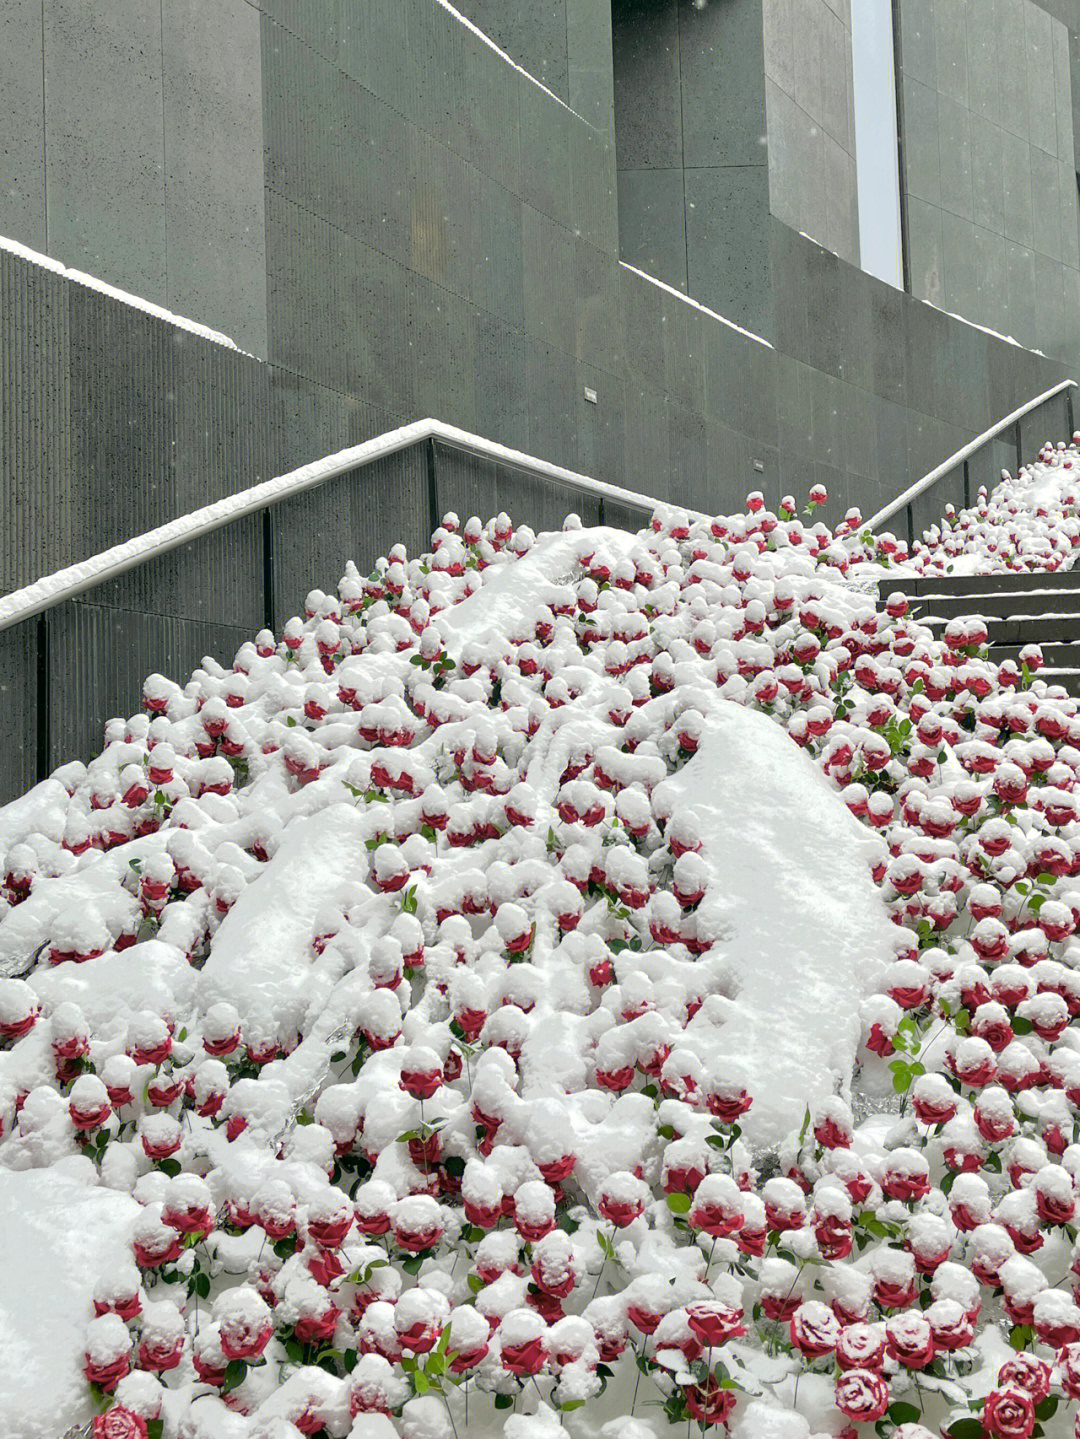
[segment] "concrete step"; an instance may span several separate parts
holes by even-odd
[[[1019,592],[1052,593],[1061,590],[1080,590],[1080,570],[1060,570],[1052,573],[1042,571],[1020,574],[963,575],[925,576],[914,579],[897,578],[894,583],[886,578],[881,582],[880,591],[883,596],[896,589],[912,597],[933,595],[946,597],[1007,594]]]
[[[987,622],[988,639],[991,646],[1037,644],[1068,644],[1080,641],[1080,615],[1069,615],[1061,617],[1043,616],[1004,619],[987,616],[980,610],[976,610]],[[922,620],[939,636],[948,622],[946,619],[932,616]]]
[[[926,621],[940,618],[944,620],[977,613],[988,620],[997,619],[1039,618],[1058,614],[1067,618],[1080,617],[1080,583],[1075,590],[1057,590],[1040,593],[1023,592],[1003,594],[951,595],[920,595],[911,597],[911,613]]]
[[[1080,670],[1080,643],[1051,643],[1042,645],[1043,664],[1046,669],[1065,670]],[[990,658],[997,663],[1010,659],[1020,664],[1020,645],[1004,644],[991,646]]]

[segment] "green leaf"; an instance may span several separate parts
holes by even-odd
[[[948,1439],[984,1439],[984,1429],[980,1419],[971,1417],[972,1418],[962,1418],[952,1423],[949,1428],[943,1431]]]
[[[222,1391],[229,1392],[243,1382],[247,1375],[248,1366],[241,1360],[231,1360],[227,1366]]]
[[[159,1161],[158,1167],[166,1174],[170,1177],[176,1177],[181,1171],[181,1166],[174,1158],[166,1158]]]
[[[688,1213],[692,1206],[692,1198],[689,1194],[681,1193],[671,1193],[666,1196],[668,1208],[675,1214],[684,1215]]]
[[[415,1391],[418,1395],[422,1395],[428,1392],[432,1385],[423,1370],[417,1369],[412,1376],[412,1380]]]
[[[510,1395],[497,1394],[494,1399],[494,1406],[496,1409],[503,1410],[514,1407],[514,1397]]]
[[[890,1418],[896,1425],[919,1422],[922,1416],[921,1411],[918,1407],[908,1402],[897,1401],[889,1405],[888,1413]]]
[[[1059,1405],[1059,1398],[1055,1395],[1049,1395],[1038,1404],[1036,1405],[1035,1410],[1036,1418],[1041,1421],[1047,1420],[1053,1417]]]
[[[561,1412],[571,1412],[584,1406],[586,1402],[583,1398],[574,1400],[569,1400],[561,1404],[556,1406]]]
[[[1026,1035],[1032,1032],[1033,1028],[1031,1021],[1021,1016],[1017,1015],[1012,1018],[1010,1022],[1015,1035]]]
[[[474,1295],[479,1293],[485,1286],[485,1281],[477,1274],[473,1273],[468,1275],[467,1280],[467,1284],[470,1291]]]

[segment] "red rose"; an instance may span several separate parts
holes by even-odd
[[[837,1408],[847,1417],[858,1423],[871,1423],[881,1418],[888,1408],[890,1395],[889,1384],[879,1373],[865,1369],[848,1369],[837,1377],[834,1399]]]
[[[152,1336],[141,1341],[137,1355],[139,1369],[156,1372],[165,1372],[178,1367],[183,1354],[184,1338],[182,1334],[176,1338],[156,1338]]]
[[[743,1335],[747,1332],[742,1323],[743,1310],[719,1301],[699,1301],[689,1305],[687,1309],[687,1322],[690,1329],[704,1347],[709,1348],[721,1345],[729,1339]]]
[[[735,1390],[722,1388],[711,1378],[706,1385],[693,1385],[684,1390],[687,1412],[692,1418],[705,1425],[713,1425],[726,1424],[738,1398]]]
[[[792,1317],[790,1325],[791,1339],[796,1348],[807,1358],[816,1359],[834,1351],[840,1336],[840,1325],[836,1317],[826,1305],[816,1301],[810,1301],[802,1304]]]
[[[547,1356],[543,1338],[537,1337],[518,1344],[504,1345],[501,1351],[501,1361],[503,1368],[512,1374],[522,1377],[531,1377],[537,1375],[543,1367]]]
[[[118,1406],[94,1418],[92,1431],[93,1439],[147,1439],[148,1430],[146,1421],[141,1416]]]
[[[1049,1395],[1051,1386],[1051,1365],[1031,1354],[1021,1351],[1001,1365],[998,1374],[998,1383],[1004,1388],[1021,1389],[1028,1393],[1037,1404]]]
[[[991,1391],[986,1397],[983,1414],[984,1432],[995,1439],[1030,1439],[1035,1423],[1034,1402],[1031,1395],[1023,1389],[1007,1388]]]
[[[836,1345],[836,1358],[841,1369],[879,1370],[884,1363],[886,1351],[885,1335],[880,1328],[858,1321],[843,1328]]]
[[[886,1325],[886,1340],[889,1354],[906,1368],[920,1370],[932,1362],[935,1350],[933,1334],[929,1321],[921,1314],[908,1312],[891,1318]]]
[[[121,1379],[127,1375],[130,1370],[130,1355],[125,1351],[112,1361],[106,1362],[95,1362],[88,1354],[85,1359],[84,1372],[87,1380],[107,1392],[112,1392]]]

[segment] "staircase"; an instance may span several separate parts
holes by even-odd
[[[1043,666],[1038,675],[1049,683],[1062,684],[1071,695],[1080,695],[1080,569],[1047,573],[946,576],[905,580],[896,587],[909,597],[912,614],[940,635],[949,619],[977,614],[987,623],[991,659],[998,663],[1010,659],[1019,663],[1020,649],[1034,643],[1042,648]]]

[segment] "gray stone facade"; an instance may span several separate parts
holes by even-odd
[[[840,230],[807,241],[776,215],[779,177],[765,137],[773,84],[810,118],[820,103],[776,56],[777,0],[714,0],[704,9],[622,0],[458,0],[539,86],[436,0],[183,0],[156,18],[122,0],[101,15],[82,0],[0,0],[0,232],[232,335],[240,351],[212,343],[16,256],[0,252],[0,584],[7,591],[211,500],[426,414],[627,487],[709,511],[734,507],[755,487],[771,497],[825,482],[833,520],[853,503],[869,513],[1002,414],[1069,373],[1064,364],[1007,344],[866,276],[844,258]],[[155,667],[182,676],[206,652],[224,659],[262,623],[263,534],[249,521],[58,611],[48,623],[52,759],[91,751],[106,716],[135,707],[141,676]],[[413,456],[373,476],[293,501],[272,527],[277,621],[295,610],[310,586],[335,584],[348,557],[366,566],[396,538],[418,546],[428,526],[426,478]],[[22,788],[35,767],[37,626],[0,636],[4,792]],[[447,506],[549,525],[581,503],[483,468],[447,461],[439,491]],[[634,272],[627,260],[702,303]],[[652,52],[627,48],[636,28]],[[831,136],[847,145],[838,111]]]

